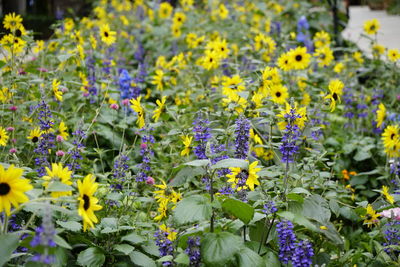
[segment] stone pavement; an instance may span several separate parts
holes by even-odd
[[[400,16],[392,15],[387,14],[384,10],[380,11],[370,10],[368,6],[350,6],[350,19],[346,29],[342,33],[343,38],[356,42],[360,49],[370,54],[370,41],[364,37],[360,38],[360,35],[363,31],[363,25],[365,21],[375,18],[380,22],[380,29],[377,36],[378,43],[384,46],[389,49],[396,48],[400,50]]]

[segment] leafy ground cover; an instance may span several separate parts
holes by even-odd
[[[20,15],[10,14],[4,18],[4,28],[8,30],[1,38],[0,143],[0,265],[13,266],[367,266],[396,266],[399,261],[399,171],[400,167],[399,104],[399,51],[387,49],[375,42],[380,23],[376,20],[366,21],[364,38],[371,40],[372,57],[366,57],[354,46],[339,47],[333,40],[329,8],[323,4],[303,1],[201,1],[180,0],[176,7],[155,1],[103,1],[95,5],[91,16],[80,19],[66,18],[54,26],[55,34],[49,41],[34,41],[32,32],[26,31]]]

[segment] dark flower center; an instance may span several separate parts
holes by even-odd
[[[374,30],[375,29],[375,25],[372,25],[370,28],[370,30]]]
[[[36,136],[32,138],[32,142],[35,143],[38,141],[38,137]]]
[[[209,62],[213,62],[213,58],[211,58],[210,57]]]
[[[390,137],[392,141],[394,139],[395,135],[393,132]]]
[[[297,61],[301,61],[302,60],[302,56],[300,55],[296,55],[295,60]]]
[[[275,93],[276,97],[280,98],[279,97],[281,96],[281,92],[277,92]]]
[[[332,96],[332,98],[336,101],[338,98],[337,94],[335,93],[333,93]]]
[[[89,209],[90,205],[90,199],[85,193],[83,196],[84,203],[83,207],[85,211]]]
[[[19,37],[23,34],[22,33],[20,29],[17,29],[15,32],[15,36]]]
[[[109,36],[108,32],[104,32],[105,37],[108,37]]]
[[[10,188],[9,184],[5,183],[0,183],[0,196],[2,196],[6,195],[10,192],[11,188]]]

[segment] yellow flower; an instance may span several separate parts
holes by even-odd
[[[385,47],[379,44],[374,44],[372,47],[372,52],[375,57],[379,57],[379,55],[382,55],[385,51]]]
[[[334,58],[332,50],[328,47],[330,46],[323,46],[323,47],[316,49],[316,51],[314,54],[315,57],[317,57],[318,63],[319,66],[322,67],[329,66],[331,62]]]
[[[66,185],[72,185],[71,177],[72,171],[69,170],[68,167],[63,168],[62,164],[60,163],[52,163],[52,167],[51,170],[47,166],[46,169],[47,175],[42,177],[45,181],[42,185],[47,189],[51,183],[51,182],[56,181],[60,182]],[[68,196],[72,195],[72,191],[63,191],[59,192],[51,192],[51,197],[56,198],[64,196]]]
[[[186,15],[184,13],[180,12],[176,12],[173,17],[173,24],[180,26],[186,21]]]
[[[256,174],[262,169],[257,167],[258,161],[255,161],[249,165],[248,171],[242,169],[237,167],[230,167],[231,173],[226,175],[229,179],[228,180],[229,183],[232,183],[232,188],[236,189],[238,191],[242,190],[247,189],[247,187],[252,191],[254,191],[254,186],[256,185],[260,185],[260,181],[259,183],[258,178],[259,176]],[[247,176],[246,181],[246,186],[238,186],[239,180],[241,179],[237,176],[243,172],[248,175]]]
[[[158,108],[155,109],[153,113],[154,115],[151,117],[153,118],[155,122],[157,122],[160,116],[163,111],[166,100],[166,96],[163,96],[161,100],[160,102],[160,100],[156,100],[156,104],[158,105]]]
[[[384,144],[385,152],[389,157],[399,157],[400,155],[400,146],[399,129],[397,125],[391,125],[387,126],[382,134],[382,139]]]
[[[165,199],[160,202],[159,201],[159,205],[157,209],[157,210],[159,214],[155,217],[154,218],[155,221],[161,221],[162,219],[167,217],[168,206],[167,208],[168,201],[169,200]]]
[[[45,44],[43,40],[38,40],[36,41],[36,45],[33,49],[33,52],[36,53],[38,53],[44,49]]]
[[[364,224],[367,224],[368,227],[372,227],[371,226],[378,223],[379,222],[378,218],[380,215],[381,214],[377,213],[376,212],[370,204],[368,204],[366,210],[367,211],[365,216],[363,216],[364,220]]]
[[[337,79],[333,79],[335,80],[331,80],[329,84],[329,89],[330,93],[324,98],[326,99],[330,99],[331,101],[330,108],[331,110],[329,111],[333,112],[335,110],[337,100],[340,104],[341,100],[340,97],[343,93],[344,83]]]
[[[218,10],[218,14],[220,18],[224,20],[225,19],[228,17],[229,13],[229,11],[224,4],[221,3],[219,6]]]
[[[3,87],[0,91],[0,102],[5,103],[6,103],[11,100],[12,96],[13,96],[13,94],[7,87]]]
[[[389,188],[386,186],[382,186],[382,191],[381,191],[382,193],[385,197],[388,202],[393,205],[394,203],[394,198],[389,192]]]
[[[173,8],[168,2],[163,2],[162,4],[161,2],[158,12],[158,16],[163,19],[169,18],[171,15]]]
[[[184,136],[181,136],[183,144],[184,144],[185,148],[181,151],[180,155],[182,156],[189,155],[190,151],[191,143],[193,139],[194,138],[187,135]]]
[[[67,129],[68,129],[63,121],[61,121],[59,125],[59,135],[62,136],[64,140],[68,140],[68,139],[69,133],[68,135]]]
[[[22,18],[20,15],[16,15],[14,12],[6,15],[3,21],[4,28],[9,30],[13,32],[22,26]]]
[[[181,35],[181,28],[180,28],[181,26],[176,24],[172,24],[171,29],[172,34],[175,38],[179,38]]]
[[[353,57],[358,63],[362,64],[364,61],[364,59],[362,57],[362,53],[358,52],[360,51],[355,51],[357,52],[354,52],[352,56],[353,56]]]
[[[55,78],[52,82],[52,86],[53,92],[55,96],[58,101],[62,101],[63,97],[62,99],[63,94],[60,90],[59,92],[59,87],[61,83],[61,81],[59,81],[56,79]]]
[[[389,49],[387,53],[387,56],[390,61],[395,62],[399,60],[400,58],[400,54],[398,49]]]
[[[134,111],[138,113],[138,115],[137,124],[139,128],[143,128],[145,124],[144,115],[144,110],[140,103],[142,96],[140,96],[136,99],[131,99],[130,102],[132,104],[131,107]]]
[[[306,107],[304,107],[298,108],[296,103],[294,107],[287,103],[285,109],[281,111],[282,112],[276,116],[282,120],[282,121],[278,123],[278,128],[282,131],[287,128],[286,127],[288,123],[287,118],[286,120],[287,115],[292,113],[292,110],[295,110],[295,114],[299,116],[293,121],[292,122],[292,123],[297,125],[300,129],[304,128],[305,124],[305,121],[307,121],[307,114]]]
[[[108,24],[103,24],[100,28],[100,36],[102,41],[108,46],[112,45],[116,40],[116,33],[115,31],[111,31]]]
[[[344,64],[341,62],[340,62],[336,64],[333,70],[334,70],[335,73],[340,73],[342,72],[344,68]]]
[[[38,142],[42,134],[41,129],[40,131],[40,127],[37,127],[30,131],[30,132],[29,136],[27,138],[31,140],[34,143]]]
[[[315,34],[313,39],[315,47],[318,48],[325,47],[323,46],[328,46],[330,43],[330,36],[327,32],[323,31],[320,31]]]
[[[70,32],[74,27],[75,24],[73,20],[74,19],[68,18],[67,17],[64,21],[64,28],[66,32]]]
[[[222,86],[223,86],[222,90],[224,95],[230,95],[231,93],[235,93],[243,91],[246,89],[244,85],[243,79],[238,75],[235,75],[231,77],[225,76],[223,76],[222,81],[223,79]]]
[[[202,57],[201,64],[205,69],[209,70],[217,68],[219,65],[220,60],[216,52],[208,50],[206,50],[205,53],[206,54]]]
[[[311,55],[307,53],[307,48],[305,47],[297,47],[296,49],[292,49],[288,52],[291,59],[289,62],[290,63],[291,63],[293,69],[300,70],[305,69],[309,66]]]
[[[159,226],[159,229],[165,233],[167,233],[167,237],[170,241],[174,241],[175,240],[177,236],[177,232],[174,230],[168,227],[164,224],[163,224]]]
[[[86,231],[88,227],[90,228],[94,228],[94,223],[99,222],[94,212],[102,209],[102,206],[98,205],[98,199],[94,195],[98,187],[98,183],[95,182],[95,178],[92,174],[88,174],[83,180],[78,180],[77,186],[78,184],[79,195],[78,199],[79,203],[78,214],[82,217],[83,221],[83,230]]]
[[[292,70],[293,66],[291,62],[291,58],[288,53],[283,53],[278,59],[277,63],[280,69],[284,70],[282,71],[287,71]]]
[[[329,229],[325,226],[320,226],[320,229],[322,230],[326,230]]]
[[[23,173],[23,169],[15,168],[14,165],[10,165],[6,171],[2,165],[0,165],[0,212],[4,212],[10,217],[11,206],[18,208],[20,203],[24,203],[29,201],[29,199],[24,193],[34,188],[30,185],[29,180],[22,178],[21,177]]]
[[[364,22],[364,29],[367,34],[372,35],[376,34],[377,32],[380,28],[380,24],[378,20],[376,19],[371,19],[373,20],[368,20]]]
[[[270,89],[270,93],[273,102],[278,104],[282,104],[286,103],[287,98],[289,97],[288,90],[286,87],[281,85],[282,84],[276,84],[278,85],[273,85]]]
[[[9,137],[6,131],[3,127],[0,127],[0,146],[6,146],[7,142],[9,138]]]
[[[384,103],[380,103],[378,108],[376,112],[376,116],[377,116],[376,120],[375,120],[377,124],[377,128],[380,128],[382,125],[384,121],[386,114],[386,109],[384,105],[382,104]]]
[[[157,86],[156,89],[162,91],[164,89],[164,85],[163,81],[164,73],[161,69],[157,69],[155,72],[156,75],[153,76],[153,81],[151,83]]]

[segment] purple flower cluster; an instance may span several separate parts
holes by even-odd
[[[295,122],[297,118],[301,118],[301,115],[297,113],[295,109],[293,107],[290,111],[290,113],[286,113],[284,116],[287,122],[286,129],[284,130],[284,134],[282,138],[282,143],[280,147],[280,150],[282,154],[282,162],[287,163],[293,162],[294,160],[294,156],[299,152],[299,148],[297,144],[296,143],[299,138],[300,134],[300,130],[298,126]]]
[[[173,246],[173,242],[170,240],[168,238],[169,233],[165,232],[161,230],[157,230],[154,235],[155,239],[156,238],[155,242],[159,249],[160,256],[163,257],[169,255],[173,255],[174,248]],[[163,266],[171,266],[172,264],[172,262],[168,261],[162,262]]]
[[[56,233],[52,220],[52,216],[50,212],[46,211],[42,219],[42,225],[36,228],[35,235],[29,244],[33,247],[41,247],[46,248],[44,254],[36,253],[31,259],[32,261],[39,262],[46,264],[51,264],[55,262],[55,255],[48,255],[48,248],[53,248],[57,246],[54,240]]]
[[[292,259],[293,253],[296,247],[295,245],[296,241],[296,237],[293,230],[294,227],[291,221],[285,220],[283,220],[276,225],[277,233],[278,233],[279,247],[279,259],[282,263],[287,264]]]
[[[208,140],[212,137],[210,131],[209,125],[210,123],[207,119],[203,118],[203,114],[199,113],[198,112],[197,117],[193,123],[194,127],[193,128],[195,142],[196,140],[198,143],[194,148],[194,152],[197,158],[200,159],[207,159],[206,152],[206,145]]]
[[[384,237],[386,241],[386,242],[382,244],[385,248],[384,249],[387,254],[392,255],[397,255],[400,251],[393,248],[389,248],[388,246],[395,245],[400,245],[400,231],[399,227],[400,223],[399,221],[391,221],[385,225],[386,229],[384,232]]]
[[[263,208],[263,212],[267,215],[273,214],[277,212],[278,210],[274,202],[272,201],[268,201],[268,202],[264,204]]]
[[[293,267],[308,267],[312,265],[312,257],[314,256],[314,252],[312,246],[312,244],[307,240],[303,240],[296,243],[295,249],[293,253],[292,263]]]
[[[73,143],[74,147],[67,153],[71,155],[71,162],[67,164],[66,164],[70,170],[74,171],[80,169],[81,167],[79,163],[80,160],[83,160],[83,157],[81,153],[85,147],[82,142],[87,137],[84,131],[80,129],[79,129],[74,132],[71,134],[75,137]]]
[[[228,159],[230,157],[224,153],[228,152],[227,151],[226,147],[224,144],[220,145],[216,144],[211,144],[210,149],[212,158],[211,159],[211,164],[213,164],[213,165],[220,161],[224,159]],[[230,173],[230,169],[228,168],[222,168],[217,170],[217,175],[220,177],[222,177]]]
[[[140,154],[142,157],[142,163],[139,164],[139,172],[136,177],[136,181],[139,182],[143,182],[147,180],[148,174],[151,170],[150,164],[151,158],[154,154],[154,152],[151,148],[151,145],[155,143],[155,140],[153,135],[149,134],[147,135],[143,135],[141,140],[142,142],[140,146]]]
[[[189,256],[190,262],[189,266],[194,267],[199,267],[201,263],[200,244],[200,237],[189,237],[187,243],[188,245],[186,249],[185,248],[185,253]]]
[[[122,184],[125,180],[126,174],[129,170],[129,166],[127,163],[130,159],[127,155],[121,154],[117,160],[115,160],[113,168],[113,175],[112,183],[110,187],[115,191],[121,191],[123,188]]]
[[[235,141],[235,158],[244,159],[246,159],[248,155],[249,151],[250,126],[250,121],[243,116],[240,116],[236,121],[236,128],[235,132],[236,136]]]
[[[313,50],[313,43],[310,38],[309,30],[309,26],[310,27],[306,17],[304,16],[303,16],[298,20],[297,27],[297,33],[296,37],[297,41],[303,43],[306,47],[308,52],[312,52]]]
[[[98,91],[96,87],[96,76],[95,63],[95,59],[91,56],[87,58],[86,63],[88,75],[88,82],[89,84],[87,89],[89,94],[88,96],[96,96],[98,93]],[[91,102],[93,102],[92,100],[91,98]]]
[[[46,172],[45,167],[49,167],[48,156],[51,149],[55,148],[55,134],[48,132],[52,127],[54,123],[51,118],[52,118],[52,114],[48,105],[42,100],[37,107],[40,130],[44,132],[41,136],[34,151],[38,155],[35,159],[35,163],[38,167],[37,172],[40,177],[44,176]]]

